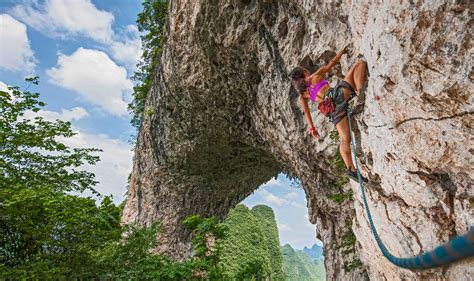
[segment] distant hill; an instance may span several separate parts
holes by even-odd
[[[302,281],[311,280],[320,281],[326,280],[324,264],[322,262],[322,254],[313,261],[309,255],[303,251],[299,250],[294,250],[288,243],[282,247],[284,269],[287,281]]]
[[[244,205],[237,205],[228,215],[223,222],[227,229],[225,238],[220,241],[220,266],[226,279],[233,280],[248,280],[252,279],[259,280],[267,279],[274,280],[304,281],[311,280],[325,280],[324,258],[322,254],[322,248],[316,244],[309,248],[305,247],[304,250],[294,250],[290,245],[280,246],[278,230],[273,210],[265,205],[258,205],[250,209]]]
[[[307,254],[313,261],[318,260],[320,260],[323,256],[323,252],[322,247],[316,244],[314,244],[311,248],[305,247],[303,248],[303,252]]]
[[[272,277],[277,280],[281,280],[284,278],[283,267],[283,257],[280,245],[279,235],[274,213],[271,207],[264,205],[256,205],[250,210],[255,216],[260,223],[263,233],[267,243],[267,246],[270,257],[270,261],[272,269]]]
[[[268,277],[272,280],[281,280],[284,278],[283,267],[283,260],[280,245],[277,226],[272,209],[269,206],[259,205],[250,210],[244,205],[238,205],[231,210],[223,223],[227,227],[226,236],[221,242],[220,265],[226,278],[230,280],[264,279]]]

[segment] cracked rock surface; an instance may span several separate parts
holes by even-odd
[[[331,86],[362,56],[368,63],[370,75],[363,95],[358,98],[353,121],[357,143],[357,155],[363,171],[370,179],[367,194],[375,225],[384,243],[394,255],[405,257],[425,252],[466,231],[474,222],[473,70],[472,13],[468,1],[386,1],[369,4],[358,1],[267,1],[263,0],[171,1],[167,39],[146,105],[144,120],[139,132],[123,222],[146,225],[159,220],[163,226],[159,249],[179,259],[191,255],[190,234],[180,223],[189,214],[225,216],[230,209],[279,172],[299,179],[306,193],[309,218],[323,244],[328,280],[469,280],[474,274],[473,260],[464,261],[446,268],[417,272],[396,268],[382,256],[370,231],[358,184],[341,182],[341,173],[334,164],[338,144],[328,136],[335,128],[311,105],[313,119],[321,135],[321,140],[311,139],[295,92],[286,74],[299,63],[318,68],[329,61],[342,46],[350,44],[351,50],[328,76]],[[329,198],[335,194],[348,194],[352,189],[353,197],[339,204]]]

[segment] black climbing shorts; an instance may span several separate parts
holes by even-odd
[[[347,115],[348,103],[351,98],[344,100],[343,88],[349,89],[352,93],[351,97],[355,95],[355,91],[349,83],[343,80],[342,79],[335,87],[330,89],[327,94],[330,96],[333,101],[334,105],[335,111],[329,115],[330,121],[335,125],[340,121]]]

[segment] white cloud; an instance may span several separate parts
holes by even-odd
[[[94,40],[102,45],[101,49],[106,49],[115,60],[131,70],[135,70],[135,67],[141,56],[141,41],[137,27],[134,25],[127,25],[117,33],[111,28],[114,18],[112,13],[100,10],[89,0],[48,0],[40,4],[34,0],[14,7],[11,12],[19,18],[23,18],[26,24],[47,36],[57,38],[68,39],[78,35],[87,37]]]
[[[305,209],[307,209],[305,208],[307,207],[302,204],[295,201],[291,201],[290,205],[296,208]]]
[[[307,229],[315,231],[316,230],[316,226],[314,225],[309,222],[308,222],[304,225]]]
[[[32,72],[35,66],[35,59],[33,55],[27,35],[27,31],[26,26],[9,15],[5,14],[0,14],[0,69],[10,70],[15,72],[19,71],[27,73]]]
[[[297,192],[293,191],[290,192],[285,195],[285,198],[292,200],[297,199],[299,195],[298,194]]]
[[[282,181],[278,179],[273,178],[271,179],[262,185],[260,186],[265,187],[282,187],[286,185],[282,182]]]
[[[262,196],[263,200],[269,203],[270,203],[274,204],[278,206],[283,206],[281,205],[285,204],[289,202],[287,200],[277,196],[272,193],[268,191],[263,188],[261,188],[256,192],[258,193]]]
[[[291,229],[288,225],[284,223],[281,223],[277,225],[278,229],[278,230],[283,232],[286,231],[291,231]]]
[[[119,116],[127,115],[127,104],[123,97],[130,94],[133,89],[133,85],[130,79],[127,78],[127,73],[125,68],[118,66],[109,58],[107,54],[101,51],[79,48],[71,56],[63,55],[59,55],[57,66],[46,71],[52,83],[75,92],[89,102],[100,107],[107,112]]]
[[[140,58],[142,54],[142,49],[141,40],[136,26],[132,25],[128,25],[125,30],[123,38],[119,40],[115,41],[110,44],[110,50],[113,58],[119,62],[124,64],[128,69],[134,69]]]
[[[116,203],[121,202],[124,198],[126,190],[128,176],[131,171],[132,165],[132,148],[130,144],[114,139],[102,134],[97,135],[85,133],[81,131],[77,131],[78,134],[70,138],[62,138],[59,140],[70,147],[79,148],[99,148],[104,151],[98,154],[102,160],[95,165],[85,165],[84,169],[94,173],[96,176],[96,180],[100,182],[96,187],[97,191],[104,195],[108,195],[112,194]]]
[[[89,115],[89,114],[85,108],[81,107],[76,107],[69,110],[65,109],[62,109],[61,112],[57,112],[44,110],[41,110],[37,112],[30,111],[26,112],[25,113],[23,117],[26,119],[32,119],[35,117],[39,116],[49,121],[54,121],[57,119],[59,119],[63,121],[69,121],[78,120],[83,118]]]
[[[111,45],[111,49],[112,55],[117,61],[122,63],[129,69],[134,69],[140,58],[142,53],[141,46],[141,39],[131,39],[123,42],[113,42]]]
[[[46,110],[41,110],[37,112],[30,111],[26,111],[22,117],[24,119],[32,119],[36,117],[42,117],[46,120],[50,121],[54,121],[57,119],[64,121],[68,121],[79,120],[90,115],[87,110],[82,107],[75,107],[69,110],[67,109],[62,109],[61,112],[50,111]],[[0,91],[12,92],[8,89],[8,85],[1,81],[0,82]]]
[[[112,24],[115,18],[111,13],[97,9],[89,0],[48,0],[40,4],[36,1],[25,4],[15,6],[12,11],[15,16],[24,20],[26,24],[39,31],[47,35],[54,37],[65,37],[66,34],[87,36],[101,43],[109,43],[112,39],[113,35]]]
[[[8,92],[10,93],[12,92],[8,89],[8,85],[1,81],[0,82],[0,91]]]

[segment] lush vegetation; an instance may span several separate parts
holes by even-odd
[[[141,123],[142,117],[145,111],[145,103],[148,92],[153,82],[153,76],[157,68],[158,58],[166,39],[164,32],[164,27],[167,19],[168,5],[168,0],[144,0],[143,4],[143,11],[138,14],[137,25],[138,29],[143,35],[141,36],[142,46],[142,56],[132,79],[138,83],[134,86],[133,99],[129,105],[129,109],[132,114],[131,124],[138,128]]]
[[[353,233],[351,223],[346,223],[345,230],[341,238],[341,242],[337,245],[337,249],[340,250],[343,255],[350,258],[350,259],[344,262],[344,270],[347,272],[353,271],[353,270],[362,267],[362,262],[358,258],[354,256],[355,252],[356,240],[355,234]]]
[[[90,260],[90,250],[119,237],[119,210],[107,196],[98,207],[92,198],[82,198],[68,194],[72,191],[79,192],[92,189],[95,183],[93,174],[76,169],[85,163],[93,164],[98,161],[98,157],[90,155],[96,149],[72,149],[57,140],[57,137],[70,137],[74,135],[69,123],[61,121],[50,122],[36,116],[33,120],[22,118],[26,111],[38,112],[44,104],[37,100],[39,94],[26,91],[20,91],[18,87],[10,87],[8,92],[0,91],[0,203],[0,261],[2,265],[23,272],[47,271],[62,274],[73,272],[81,272],[83,267],[88,265]],[[38,84],[38,77],[27,80],[32,84]]]
[[[80,169],[84,163],[94,164],[100,159],[93,155],[97,149],[73,149],[60,142],[60,138],[68,138],[74,135],[70,123],[57,120],[52,122],[37,116],[30,119],[24,117],[26,112],[39,112],[45,104],[38,100],[39,94],[21,90],[17,87],[10,87],[8,91],[0,91],[0,279],[16,279],[20,278],[47,279],[96,278],[177,280],[206,278],[217,279],[222,276],[217,266],[218,250],[203,251],[210,239],[222,239],[223,229],[214,218],[189,217],[184,222],[193,232],[196,253],[194,257],[183,262],[176,262],[163,255],[154,254],[150,251],[157,246],[156,236],[159,230],[158,225],[147,228],[120,225],[121,206],[114,205],[110,197],[103,197],[98,203],[94,198],[72,195],[88,190],[98,195],[93,188],[96,183],[93,174]],[[38,84],[38,78],[27,79],[32,84]]]
[[[286,276],[286,280],[293,281],[316,280],[326,280],[325,273],[324,265],[322,261],[321,256],[313,261],[308,254],[302,251],[297,250],[295,251],[290,245],[286,244],[282,248],[284,264],[284,269]]]
[[[337,175],[336,179],[333,183],[333,187],[334,186],[337,192],[332,194],[327,195],[327,198],[339,204],[343,203],[344,201],[352,199],[353,194],[352,189],[344,193],[344,185],[348,183],[349,179],[345,176],[345,172],[346,168],[339,151],[336,156],[330,161],[331,165],[335,171],[336,177]]]
[[[281,281],[284,277],[283,266],[283,258],[280,243],[277,225],[275,219],[274,213],[272,209],[265,205],[255,205],[251,211],[257,219],[261,227],[266,243],[270,258],[271,267],[272,271],[270,276]]]
[[[220,259],[220,265],[222,268],[225,279],[235,279],[239,280],[256,278],[257,279],[263,279],[272,274],[272,263],[270,254],[262,228],[258,220],[246,206],[239,205],[230,211],[223,223],[227,230],[225,239],[220,241],[221,248]]]
[[[333,130],[329,133],[329,137],[332,141],[334,144],[338,144],[340,140],[339,137],[338,131],[335,129]]]
[[[343,193],[331,194],[327,196],[327,198],[339,204],[340,204],[347,200],[352,198],[353,194],[352,190],[347,191],[349,192]]]

